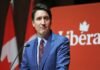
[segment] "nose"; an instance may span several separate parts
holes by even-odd
[[[41,24],[45,24],[45,19],[43,18],[42,17]]]

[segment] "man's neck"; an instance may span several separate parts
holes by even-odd
[[[37,37],[43,38],[47,40],[50,35],[51,31],[50,31],[45,35],[36,34],[39,36]]]

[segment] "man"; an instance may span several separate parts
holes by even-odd
[[[33,40],[28,43],[29,45],[29,47],[26,47],[23,53],[23,55],[20,69],[23,70],[68,70],[69,62],[70,58],[69,49],[69,40],[66,38],[62,36],[54,34],[51,29],[51,25],[52,17],[50,10],[43,4],[39,4],[41,3],[37,4],[35,8],[33,9],[32,16],[32,24],[33,26],[36,30],[37,37]]]

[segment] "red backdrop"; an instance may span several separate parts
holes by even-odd
[[[100,70],[100,3],[93,3],[95,4],[90,4],[76,5],[70,6],[56,7],[52,9],[53,18],[52,23],[53,21],[52,26],[52,28],[55,33],[60,33],[58,34],[63,35],[69,38],[70,40],[71,50],[70,48],[71,60],[69,70]]]

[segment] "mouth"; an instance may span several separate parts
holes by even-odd
[[[40,29],[44,29],[43,30],[48,28],[45,26],[42,27],[40,27]]]
[[[48,28],[46,27],[42,27],[39,29],[45,32],[48,31]]]

